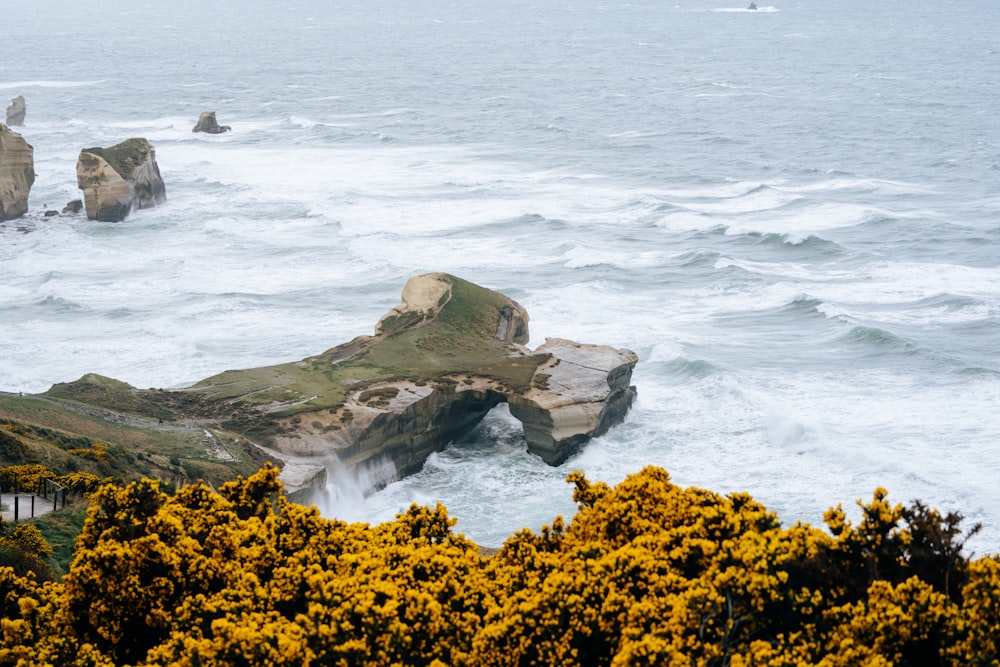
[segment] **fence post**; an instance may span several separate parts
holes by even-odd
[[[19,514],[19,498],[16,494],[14,497],[14,523],[18,522]]]
[[[35,497],[33,494],[31,497],[31,517],[33,518],[35,515]]]

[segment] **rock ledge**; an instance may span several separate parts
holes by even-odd
[[[605,432],[624,418],[636,394],[629,381],[638,357],[628,350],[551,338],[535,350],[528,349],[528,314],[520,304],[501,294],[442,272],[412,277],[403,289],[402,302],[379,320],[374,336],[362,336],[315,356],[288,364],[220,373],[183,390],[128,390],[107,407],[137,413],[167,415],[171,420],[217,425],[254,443],[269,454],[287,462],[282,474],[290,493],[300,499],[344,471],[354,471],[361,478],[373,478],[368,472],[394,470],[398,479],[418,471],[428,456],[471,431],[494,406],[507,401],[512,414],[523,423],[527,448],[552,466],[562,463],[586,441]],[[49,394],[100,401],[100,392],[86,392],[85,379],[51,388]]]

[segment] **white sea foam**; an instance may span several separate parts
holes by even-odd
[[[509,415],[492,415],[478,438],[432,457],[422,473],[365,497],[365,487],[387,481],[336,478],[342,499],[329,512],[370,520],[389,518],[411,502],[446,502],[464,532],[493,545],[521,525],[536,527],[574,509],[564,475],[574,467],[611,482],[650,463],[667,467],[677,482],[724,491],[748,490],[788,520],[820,521],[825,508],[867,497],[881,484],[900,502],[915,497],[988,523],[975,548],[996,551],[1000,540],[1000,499],[997,495],[1000,373],[996,360],[1000,273],[987,249],[996,244],[996,128],[981,121],[997,97],[978,84],[992,75],[980,26],[1000,17],[989,4],[940,24],[936,78],[903,42],[936,10],[858,3],[852,12],[821,3],[759,22],[666,4],[589,6],[576,13],[534,3],[530,21],[511,22],[501,6],[458,5],[447,27],[477,49],[457,59],[397,6],[374,15],[358,5],[317,13],[314,32],[276,5],[260,5],[251,17],[226,10],[227,31],[239,37],[223,58],[211,27],[165,2],[143,8],[143,24],[175,26],[162,49],[132,51],[135,67],[100,82],[101,52],[87,46],[88,33],[66,32],[55,51],[37,13],[13,9],[4,16],[20,40],[0,42],[0,61],[19,64],[0,89],[26,96],[36,175],[27,218],[0,224],[0,389],[34,391],[95,371],[141,386],[178,386],[221,371],[298,359],[371,331],[414,273],[441,269],[509,293],[530,310],[532,347],[554,336],[633,349],[641,358],[633,377],[640,396],[626,421],[554,470],[526,452]],[[169,201],[118,224],[40,214],[79,196],[74,167],[81,147],[112,145],[133,135],[153,142]],[[213,108],[233,132],[212,136],[190,132],[201,110]],[[137,40],[134,12],[106,13],[109,32]],[[777,35],[794,36],[777,70],[748,54],[772,51]],[[84,5],[55,0],[67,25],[83,20]],[[891,34],[862,28],[887,20],[901,28]],[[552,30],[582,38],[562,40],[553,59]],[[253,66],[254,53],[269,53],[267,67]],[[824,50],[802,48],[833,33]],[[395,40],[372,40],[389,25]],[[952,81],[947,95],[932,80]]]
[[[673,231],[693,231],[709,229],[719,227],[722,223],[718,218],[701,213],[690,211],[669,212],[657,221],[657,226]]]
[[[815,292],[825,300],[847,303],[908,304],[924,299],[929,299],[941,294],[969,295],[984,299],[996,308],[1000,301],[1000,268],[981,268],[935,263],[886,262],[880,260],[860,270],[835,272],[830,277],[839,277],[843,280],[828,280]],[[940,312],[939,308],[932,307],[929,313]]]
[[[4,82],[0,81],[0,89],[11,90],[18,90],[36,88],[72,88],[101,85],[105,80],[62,81],[56,80],[34,80],[32,81],[20,81]]]
[[[717,8],[713,9],[714,12],[723,13],[747,13],[752,14],[777,12],[781,10],[773,6],[763,6],[755,9],[743,8]]]

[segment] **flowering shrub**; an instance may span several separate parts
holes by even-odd
[[[0,569],[7,569],[14,575],[21,577],[32,577],[44,580],[53,579],[52,569],[46,561],[54,554],[52,548],[36,526],[24,523],[11,524],[0,521]]]
[[[18,489],[25,491],[33,492],[39,489],[43,477],[51,478],[56,475],[42,464],[23,464],[0,468],[0,484],[3,488]]]
[[[784,528],[775,515],[744,493],[725,495],[674,485],[665,471],[649,467],[613,487],[570,474],[579,511],[568,524],[558,517],[537,534],[525,529],[510,537],[495,556],[483,556],[476,545],[456,533],[444,507],[412,507],[393,521],[374,526],[323,519],[316,510],[287,502],[273,468],[269,467],[214,490],[202,485],[190,485],[169,497],[151,480],[95,491],[71,567],[63,582],[43,584],[0,566],[0,665],[175,665],[180,667],[246,665],[419,665],[423,666],[594,665],[812,666],[869,665],[1000,665],[1000,560],[993,556],[968,561],[961,554],[957,515],[942,516],[922,506],[892,506],[881,488],[853,526],[839,507],[827,513],[828,531],[800,523]]]
[[[68,489],[74,493],[84,494],[93,492],[103,485],[111,484],[114,481],[109,477],[101,477],[92,473],[80,472],[73,472],[64,475],[60,475],[53,478],[56,483]]]
[[[69,454],[97,462],[103,462],[108,460],[108,453],[107,446],[101,443],[95,443],[93,446],[84,448],[71,448],[66,450]]]

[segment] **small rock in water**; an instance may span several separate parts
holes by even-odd
[[[226,125],[219,125],[216,119],[216,111],[206,111],[201,113],[197,123],[191,132],[202,132],[212,134],[219,134],[231,130],[231,127]]]

